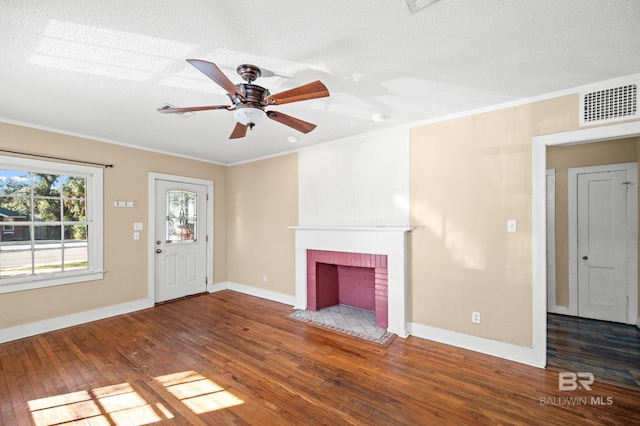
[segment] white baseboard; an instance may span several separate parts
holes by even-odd
[[[540,368],[545,368],[544,361],[541,362],[535,355],[533,348],[515,345],[452,331],[414,323],[408,323],[409,332],[413,336],[446,344],[502,358],[521,363]]]
[[[221,283],[212,284],[210,291],[211,293],[223,290],[230,290],[265,299],[293,306],[295,303],[295,296],[280,293],[255,287],[232,282],[225,282]]]
[[[548,306],[548,310],[547,308],[548,313],[552,313],[564,315],[571,315],[570,312],[569,307],[562,306],[556,305],[552,305],[554,306]]]
[[[154,303],[148,299],[142,299],[111,306],[50,319],[26,324],[8,328],[0,329],[0,343],[16,340],[44,333],[69,327],[94,321],[153,307]]]

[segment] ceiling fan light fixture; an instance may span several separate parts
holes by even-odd
[[[262,109],[250,107],[245,107],[234,110],[234,117],[236,121],[244,125],[257,124],[265,119],[267,115]]]

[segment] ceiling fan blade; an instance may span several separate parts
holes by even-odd
[[[207,61],[195,59],[186,59],[189,63],[215,82],[230,94],[236,94],[244,98],[244,93],[237,87],[233,83],[215,64]]]
[[[232,108],[231,106],[221,105],[215,106],[208,106],[186,107],[173,107],[165,106],[167,107],[158,108],[157,111],[161,113],[180,113],[197,111],[210,110],[224,109],[228,109]]]
[[[317,127],[316,125],[293,117],[279,112],[271,111],[267,111],[267,116],[271,119],[293,128],[303,133],[308,133]]]
[[[241,138],[245,137],[247,130],[248,126],[243,124],[239,122],[237,122],[235,127],[232,133],[229,138],[230,139],[234,139]]]
[[[328,90],[324,84],[320,81],[316,81],[311,83],[292,89],[272,95],[266,97],[264,100],[268,105],[280,105],[288,103],[312,99],[326,97],[330,95]]]

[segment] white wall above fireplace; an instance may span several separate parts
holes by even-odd
[[[342,227],[395,227],[410,226],[410,134],[408,129],[393,131],[355,137],[329,143],[314,145],[299,151],[299,226],[323,227],[327,226]]]

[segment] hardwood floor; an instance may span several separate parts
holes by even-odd
[[[510,424],[640,424],[640,392],[599,382],[592,384],[592,390],[558,391],[558,372],[535,368],[414,337],[398,338],[385,347],[286,318],[292,307],[229,291],[224,291],[165,304],[149,309],[0,345],[0,425],[107,424],[176,424],[181,425],[244,424],[250,425],[295,424],[343,425]]]
[[[548,314],[548,335],[547,358],[548,368],[558,371],[587,372],[594,374],[596,380],[630,388],[640,392],[640,329],[634,326],[603,321],[552,314]]]

